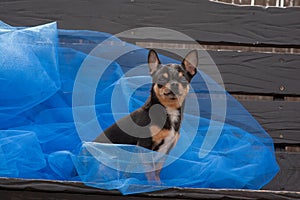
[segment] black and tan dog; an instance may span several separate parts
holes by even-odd
[[[198,58],[197,50],[191,51],[183,60],[181,64],[170,64],[162,65],[155,50],[150,50],[148,56],[148,64],[152,78],[152,86],[149,98],[143,106],[129,115],[121,119],[107,129],[94,140],[94,142],[103,143],[128,144],[141,146],[148,149],[166,154],[174,147],[179,137],[179,133],[183,114],[184,103],[190,87],[190,81],[197,72]],[[158,164],[155,168],[155,176],[147,174],[147,179],[151,181],[154,180],[159,181],[162,164]],[[141,128],[136,129],[136,126]]]

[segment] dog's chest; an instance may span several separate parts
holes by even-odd
[[[167,108],[166,110],[168,115],[168,119],[170,124],[170,128],[169,126],[168,129],[165,129],[159,130],[158,127],[152,127],[153,136],[152,134],[152,136],[154,144],[157,145],[156,151],[167,154],[174,146],[176,143],[179,137],[179,131],[177,127],[176,129],[177,124],[180,123],[180,115],[179,110],[175,109],[169,109]]]
[[[177,122],[178,124],[179,119],[180,115],[179,117],[180,114],[178,109],[170,108],[166,108],[167,113],[169,117],[170,122],[172,127],[174,127]]]

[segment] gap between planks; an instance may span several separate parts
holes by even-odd
[[[285,146],[285,151],[288,152],[300,152],[300,146]]]
[[[240,100],[260,101],[278,101],[295,102],[300,102],[300,97],[292,96],[283,96],[283,98],[281,99],[275,99],[273,95],[268,95],[250,94],[239,94],[231,93],[231,94],[235,99]]]
[[[181,43],[165,42],[146,42],[138,41],[135,45],[145,48],[153,48],[174,49],[193,49],[202,50],[223,51],[228,51],[249,52],[257,52],[264,53],[293,54],[300,54],[300,48],[288,47],[264,47],[256,46],[238,45],[234,45],[212,44],[201,44],[201,42],[198,44]]]

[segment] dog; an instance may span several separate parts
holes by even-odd
[[[183,117],[183,111],[186,98],[190,88],[190,82],[197,72],[198,58],[197,50],[190,51],[183,60],[181,64],[161,64],[157,53],[151,49],[148,54],[148,63],[150,74],[152,78],[152,85],[149,98],[142,107],[138,109],[109,127],[94,140],[94,142],[101,143],[127,144],[136,145],[155,151],[165,154],[168,154],[172,148],[176,145],[180,135],[180,128]],[[163,164],[160,162],[151,173],[146,174],[148,181],[160,181],[160,174]],[[143,127],[137,131],[133,126]],[[150,112],[152,108],[155,112]],[[155,109],[158,105],[159,109]]]

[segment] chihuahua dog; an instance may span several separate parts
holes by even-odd
[[[150,50],[148,56],[148,65],[150,70],[150,74],[152,78],[152,85],[149,98],[143,106],[117,122],[108,128],[94,140],[94,142],[103,143],[126,144],[136,145],[155,151],[165,154],[168,154],[172,148],[176,145],[180,134],[180,128],[183,117],[183,112],[185,100],[190,88],[190,82],[197,72],[198,56],[196,49],[186,55],[181,64],[161,64],[161,63],[157,54],[154,50]],[[148,181],[160,181],[160,173],[163,164],[161,163],[156,166],[152,174],[146,174]],[[133,125],[137,125],[138,127],[142,127],[141,130],[136,130]]]

